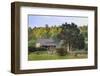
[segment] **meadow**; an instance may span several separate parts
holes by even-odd
[[[68,54],[64,56],[60,56],[56,54],[48,54],[44,52],[40,54],[32,52],[32,54],[31,52],[28,56],[28,60],[30,61],[35,60],[51,60],[64,59],[80,59],[87,58],[87,54],[78,54],[77,57],[74,53],[74,55]]]

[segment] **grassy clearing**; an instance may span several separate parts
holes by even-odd
[[[56,55],[58,54],[47,54],[45,53],[41,54],[31,53],[28,55],[28,59],[29,61],[36,60],[51,60],[64,59],[78,59],[87,58],[87,54],[83,54],[76,56],[72,55],[60,56]]]

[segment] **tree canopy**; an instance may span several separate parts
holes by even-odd
[[[62,24],[61,27],[62,29],[59,35],[58,34],[58,38],[59,38],[64,41],[63,47],[64,46],[65,46],[67,51],[69,51],[75,49],[83,49],[84,47],[85,41],[84,43],[84,38],[80,32],[80,30],[77,25],[73,23],[69,24],[65,23],[66,24]]]

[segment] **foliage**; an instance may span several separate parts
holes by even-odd
[[[28,29],[28,40],[31,40],[32,38],[32,28],[30,26]]]
[[[87,51],[88,51],[88,44],[85,44],[85,46],[84,50]]]
[[[44,38],[51,38],[55,40],[56,42],[58,38],[57,37],[58,33],[59,34],[61,30],[61,28],[55,26],[49,27],[46,23],[45,27],[35,27],[33,28],[29,27],[28,30],[28,46],[31,47],[35,47],[37,39]]]
[[[39,48],[33,47],[28,47],[29,52],[33,52],[40,51],[47,51],[47,49],[43,47],[37,47]]]
[[[87,52],[88,48],[88,42],[87,44],[88,40],[88,32],[87,34],[88,30],[88,28],[85,24],[84,26],[80,26],[80,28],[79,26],[80,32],[84,38],[85,43],[84,47],[84,51],[85,49]]]
[[[80,35],[80,30],[77,26],[77,25],[73,23],[69,24],[65,23],[66,24],[62,24],[61,29],[62,27],[62,30],[60,34],[59,33],[58,38],[61,38],[59,39],[64,41],[63,46],[65,46],[65,50],[66,48],[68,52],[69,51],[77,48],[79,49],[83,49],[84,47],[84,37],[83,37],[81,33]]]
[[[88,37],[88,32],[87,34],[88,28],[85,24],[84,26],[80,26],[79,28],[81,33],[82,33],[84,37]]]
[[[31,47],[35,46],[36,40],[34,39],[32,39],[28,41],[28,46]]]
[[[58,48],[57,50],[57,54],[60,56],[64,56],[67,55],[67,51],[63,48]]]
[[[54,25],[50,27],[48,26],[50,25],[46,24],[45,27],[35,27],[33,28],[29,27],[28,30],[28,46],[31,47],[35,47],[37,39],[48,38],[53,38],[51,39],[55,40],[55,42],[59,43],[62,39],[63,41],[62,48],[64,48],[64,50],[68,51],[72,50],[72,51],[76,49],[83,49],[87,50],[88,49],[87,45],[88,46],[87,42],[88,40],[87,26],[82,26],[78,27],[75,23],[71,23],[71,24],[64,23],[64,24],[58,26]]]

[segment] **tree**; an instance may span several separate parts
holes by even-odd
[[[58,35],[61,31],[61,29],[58,25],[58,28],[55,24],[55,26],[50,28],[50,37],[56,41],[58,40],[57,34]]]
[[[46,38],[49,38],[50,36],[50,29],[48,24],[45,25],[46,33]]]
[[[32,36],[32,28],[30,27],[28,27],[28,40],[31,40]]]
[[[88,30],[88,28],[85,24],[84,26],[80,26],[79,28],[81,33],[85,38],[87,41],[88,36],[88,32],[87,34]]]
[[[79,29],[80,29],[80,33],[84,36],[85,44],[84,50],[87,51],[88,49],[88,26],[86,25],[82,26],[80,26]]]
[[[61,32],[58,36],[59,39],[62,40],[63,40],[63,44],[62,45],[67,51],[68,52],[74,49],[80,49],[84,48],[84,37],[80,34],[80,30],[77,26],[77,25],[73,23],[69,24],[65,23],[66,24],[62,24],[61,27],[62,28]]]

